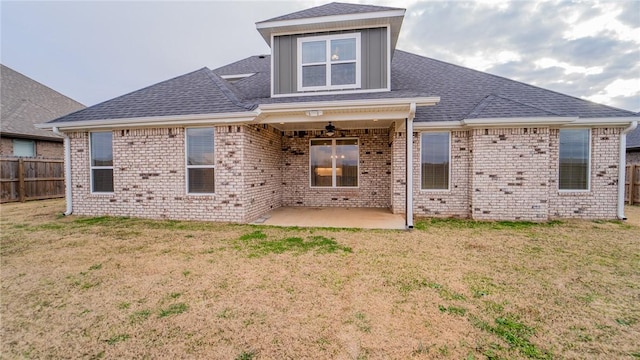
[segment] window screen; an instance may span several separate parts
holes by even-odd
[[[589,170],[590,148],[590,129],[561,129],[559,133],[559,190],[587,190],[589,186]]]
[[[422,133],[421,140],[421,172],[422,176],[421,183],[421,189],[426,190],[444,190],[449,189],[450,136],[449,132],[436,132],[432,133]]]

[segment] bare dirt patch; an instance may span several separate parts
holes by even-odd
[[[276,359],[299,358],[375,359],[438,358],[462,359],[629,358],[640,357],[640,228],[633,223],[577,221],[543,224],[515,223],[478,223],[466,221],[421,221],[416,231],[359,231],[336,229],[307,229],[112,218],[61,217],[62,200],[1,205],[1,353],[3,358],[142,358]]]

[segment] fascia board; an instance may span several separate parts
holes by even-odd
[[[180,116],[152,117],[129,118],[79,121],[36,124],[36,128],[45,129],[51,129],[57,126],[60,130],[105,128],[122,127],[140,127],[182,125],[243,123],[253,121],[259,114],[259,112],[254,111],[250,112],[224,113],[216,114],[188,115]]]
[[[246,73],[244,74],[240,74],[222,75],[220,76],[221,78],[226,80],[231,79],[240,79],[249,77],[254,75],[257,73]]]
[[[466,126],[461,121],[439,121],[435,122],[414,122],[414,126],[413,126],[415,130],[420,130],[451,129],[458,129]]]
[[[490,127],[509,127],[540,126],[569,127],[617,126],[625,126],[640,119],[635,117],[601,118],[558,117],[528,117],[526,118],[503,118],[481,119],[467,119],[459,121],[420,122],[414,123],[414,129],[444,129],[467,128]]]
[[[256,23],[256,27],[258,30],[263,29],[292,26],[311,25],[309,24],[336,22],[351,21],[382,18],[389,17],[403,17],[405,13],[404,8],[399,10],[389,10],[385,11],[350,14],[327,16],[307,18],[300,19],[284,20],[262,22]]]
[[[407,118],[409,114],[409,111],[380,111],[375,113],[375,117],[370,113],[343,113],[329,115],[325,114],[321,116],[313,117],[301,116],[297,114],[279,114],[267,115],[256,121],[256,123],[265,124],[300,123],[325,122],[329,121],[334,122],[369,121],[378,120],[395,120]]]
[[[573,122],[579,119],[578,117],[526,117],[522,118],[497,118],[475,119],[465,119],[460,122],[467,127],[495,127],[499,126],[504,127],[511,127],[552,125],[562,125]]]
[[[563,125],[568,127],[581,126],[590,126],[588,127],[597,126],[626,126],[635,121],[640,121],[640,117],[613,117],[611,118],[578,118],[576,121]]]
[[[18,133],[6,132],[0,132],[0,136],[8,138],[37,140],[57,142],[62,142],[63,138],[56,135],[55,136],[52,132],[52,136],[36,135],[22,134]]]
[[[378,99],[347,100],[333,101],[306,102],[286,103],[261,104],[258,108],[262,112],[266,113],[270,112],[293,111],[303,111],[311,109],[316,110],[322,110],[346,108],[350,109],[357,108],[369,108],[374,109],[375,107],[404,105],[409,106],[414,103],[418,106],[431,106],[436,104],[440,101],[440,97],[421,97],[419,98],[400,98]]]

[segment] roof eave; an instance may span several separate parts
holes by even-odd
[[[147,117],[112,119],[91,120],[62,122],[52,122],[41,124],[37,124],[36,127],[42,129],[50,129],[57,128],[61,131],[95,129],[128,128],[167,126],[188,126],[214,124],[222,124],[243,123],[252,121],[259,113],[255,111],[242,112],[211,114],[186,115],[174,116]]]
[[[375,99],[341,100],[333,101],[302,102],[282,103],[260,104],[259,108],[261,112],[278,111],[288,110],[292,111],[315,110],[337,110],[341,108],[346,108],[350,109],[357,108],[369,108],[379,106],[408,105],[414,103],[418,106],[433,106],[440,102],[440,97],[434,96],[431,97],[397,98]]]
[[[465,119],[457,121],[420,122],[414,123],[414,129],[426,130],[445,129],[480,128],[513,127],[534,127],[538,126],[555,127],[596,127],[600,126],[617,127],[623,127],[628,125],[634,121],[638,121],[638,117],[621,117],[599,118],[561,117],[523,117],[519,118],[495,118],[473,119]]]
[[[17,133],[7,132],[0,132],[0,136],[10,138],[27,139],[38,140],[58,142],[62,142],[63,138],[56,135],[52,133],[50,136],[42,135],[34,135]]]
[[[327,16],[288,20],[270,21],[256,23],[256,28],[270,47],[271,45],[271,36],[279,34],[288,34],[321,31],[329,31],[339,29],[376,27],[386,25],[391,25],[392,45],[396,43],[405,13],[404,9],[395,10],[350,14]]]

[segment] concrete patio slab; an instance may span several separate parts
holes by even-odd
[[[372,229],[405,229],[405,219],[403,215],[392,214],[388,209],[376,208],[342,208],[320,207],[281,207],[270,212],[253,223],[255,224],[281,226],[322,227],[332,227],[341,228],[346,227]]]

